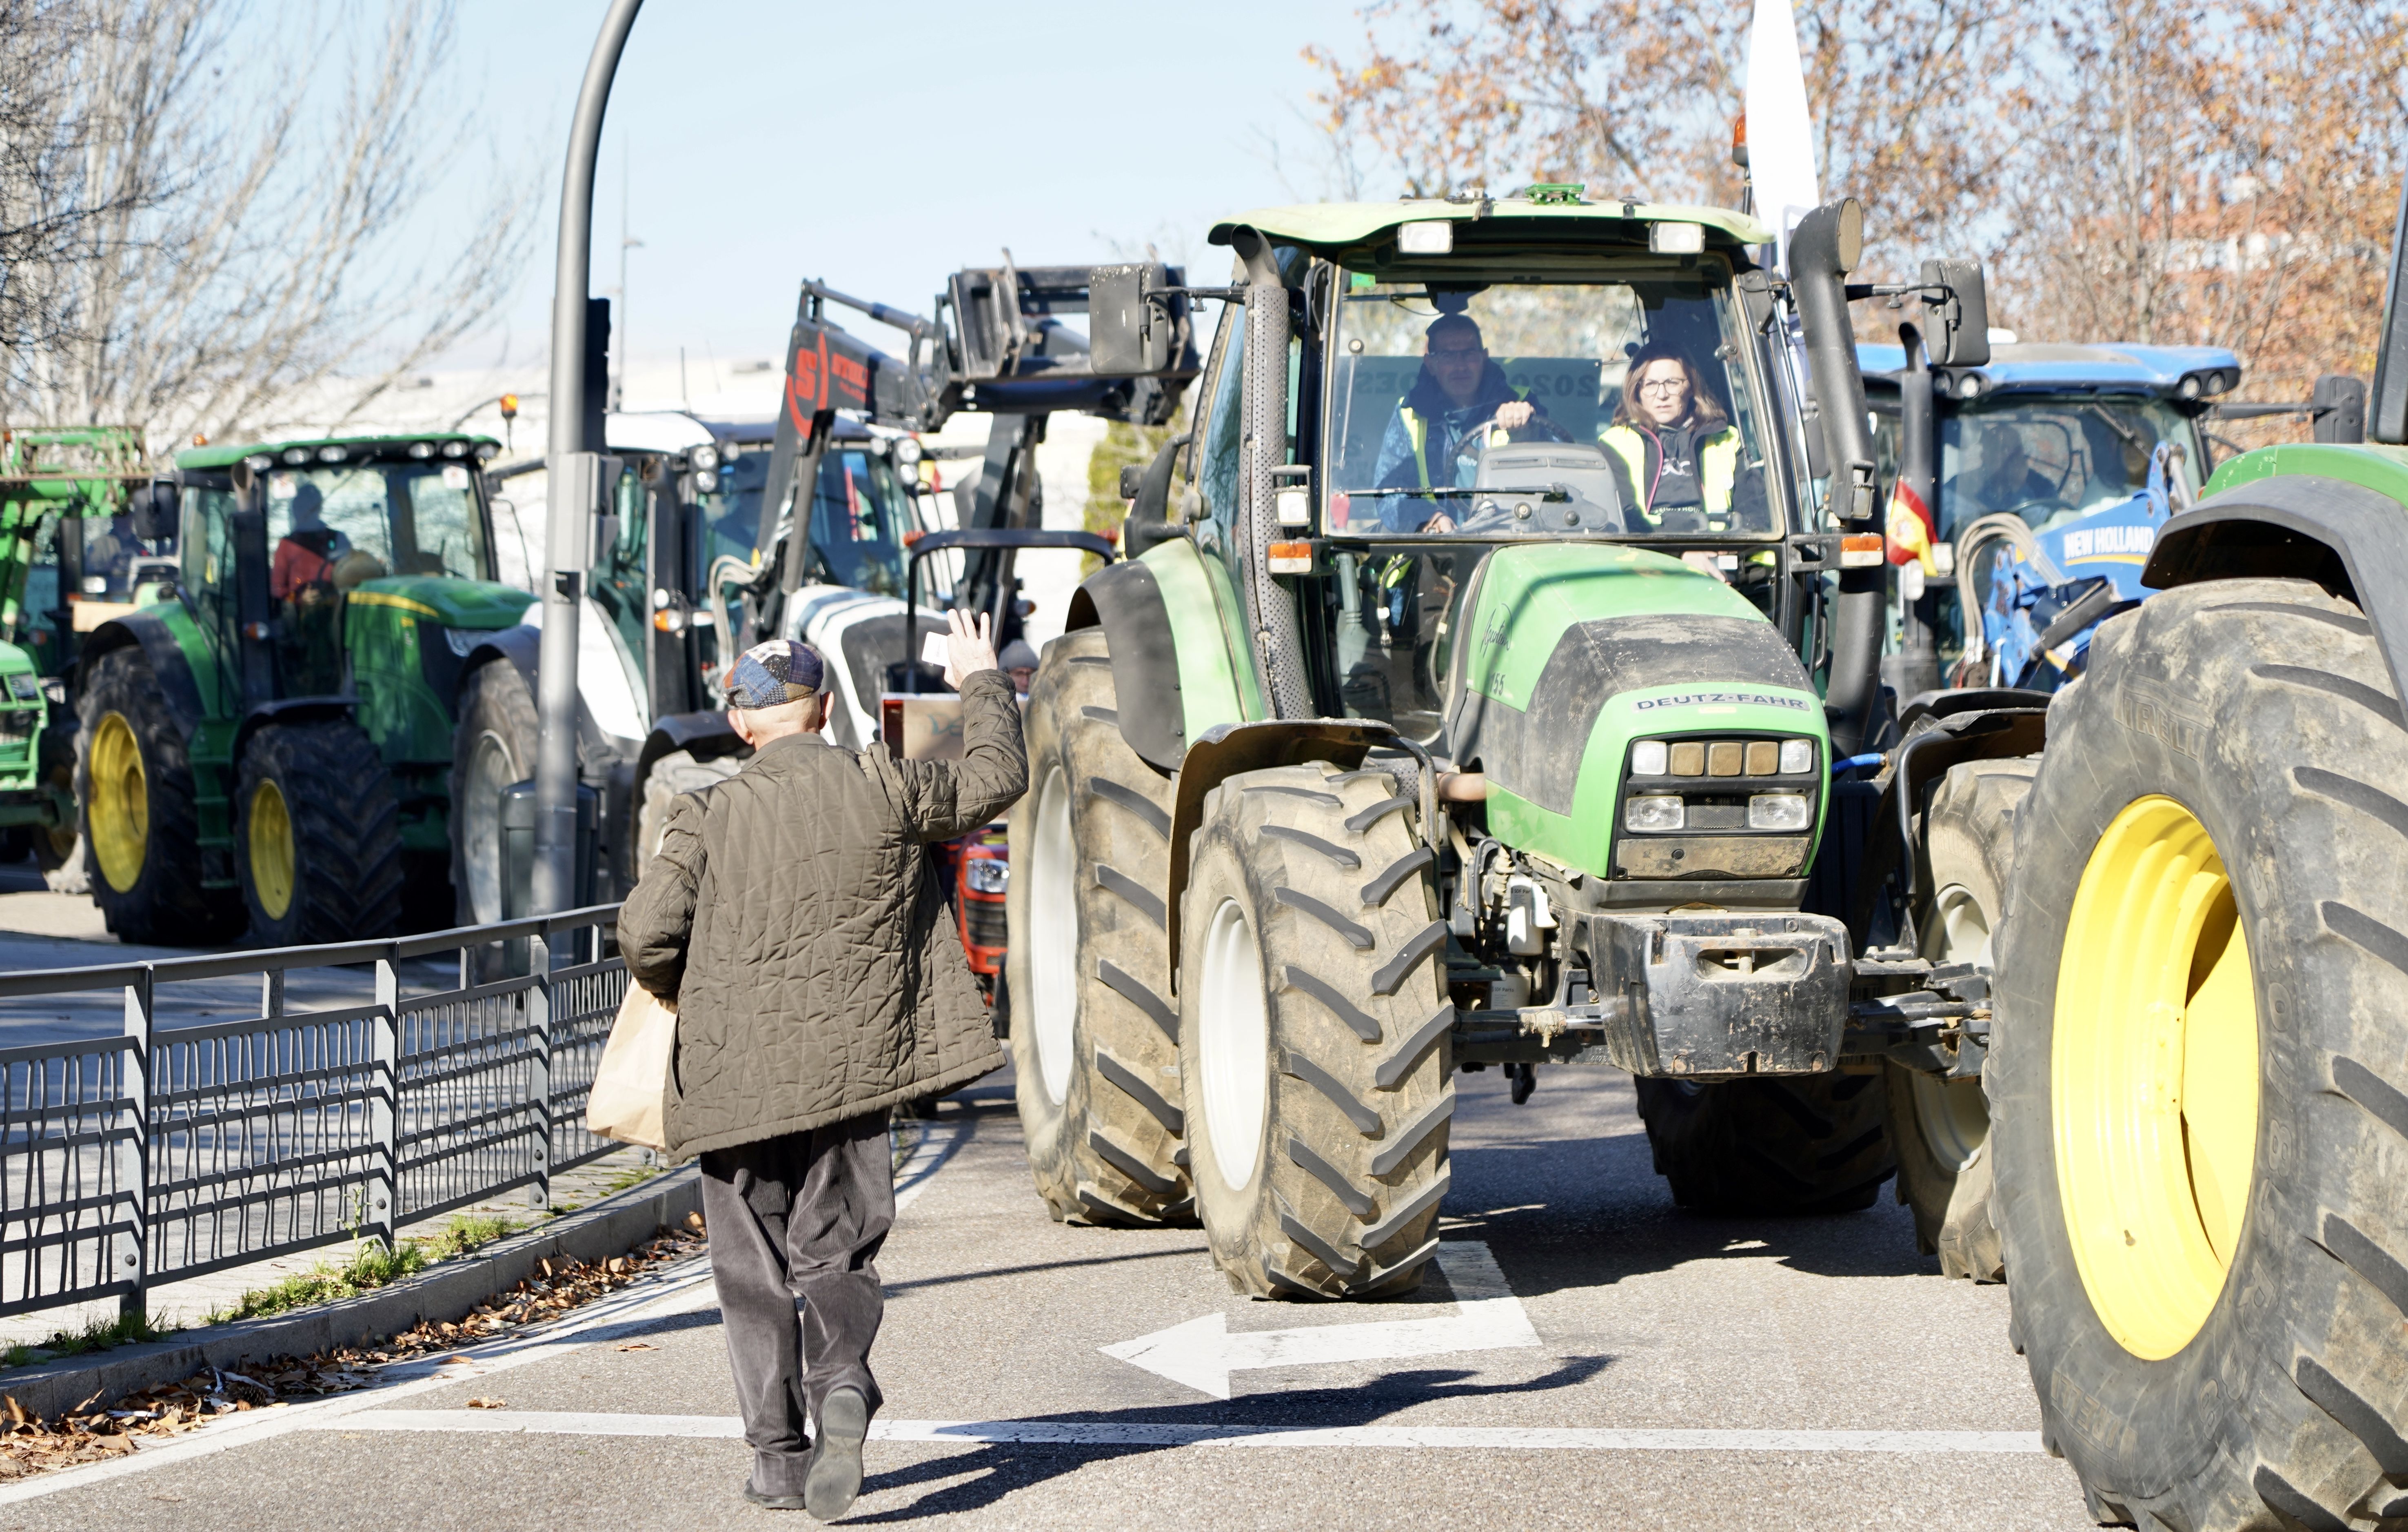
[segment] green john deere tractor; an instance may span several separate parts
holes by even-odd
[[[145,535],[178,536],[179,565],[165,594],[93,627],[78,658],[77,787],[95,896],[112,931],[128,940],[200,944],[243,934],[265,946],[342,940],[448,923],[455,905],[452,780],[490,734],[532,760],[533,630],[516,627],[532,596],[496,582],[482,465],[498,448],[489,438],[435,435],[353,437],[197,449],[178,456],[172,496],[151,501]]]
[[[140,436],[125,427],[18,428],[0,435],[0,859],[14,862],[30,850],[53,887],[80,893],[85,874],[78,850],[78,820],[73,794],[75,722],[69,687],[81,637],[100,623],[156,598],[174,560],[161,555],[165,545],[134,536],[136,516],[155,491]]]
[[[1727,210],[1582,201],[1577,188],[1536,188],[1525,198],[1271,208],[1215,228],[1239,259],[1191,437],[1151,465],[1126,525],[1131,559],[1088,580],[1031,687],[1031,790],[1011,825],[1010,968],[1019,1104],[1038,1188],[1057,1217],[1111,1224],[1201,1218],[1217,1263],[1242,1292],[1356,1297],[1409,1289],[1434,1250],[1457,1068],[1503,1067],[1525,1100],[1542,1063],[1607,1063],[1633,1072],[1658,1167],[1684,1206],[1809,1212],[1866,1208],[1893,1169],[1879,1073],[1885,1053],[1971,1018],[1961,997],[1887,1000],[1930,973],[1889,920],[1850,923],[1870,806],[1839,812],[1833,782],[1891,730],[1877,676],[1885,598],[1870,440],[1845,312],[1860,227],[1853,202],[1819,208],[1792,233],[1785,281],[1760,264],[1770,235]],[[1161,352],[1170,304],[1204,290],[1153,288],[1140,267],[1094,273],[1091,334],[1098,368],[1140,372]],[[1985,322],[1973,268],[1950,265],[1914,287],[1951,359],[1979,361]]]

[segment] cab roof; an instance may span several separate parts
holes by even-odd
[[[1462,201],[1410,198],[1379,203],[1325,203],[1258,208],[1215,223],[1208,236],[1212,244],[1228,245],[1238,228],[1252,227],[1277,243],[1296,245],[1340,264],[1368,266],[1379,251],[1394,251],[1396,228],[1404,223],[1440,221],[1498,224],[1496,234],[1525,233],[1541,239],[1560,239],[1566,235],[1587,235],[1610,241],[1616,232],[1643,246],[1646,224],[1683,222],[1704,226],[1707,246],[1730,249],[1770,243],[1771,232],[1749,216],[1720,208],[1585,198],[1578,189],[1567,188],[1541,201],[1526,194]]]
[[[236,444],[217,444],[182,451],[175,458],[177,468],[192,470],[228,469],[246,457],[257,454],[278,456],[289,450],[314,450],[326,446],[377,450],[407,447],[414,442],[426,441],[439,444],[457,441],[500,449],[499,441],[490,437],[442,432],[389,435],[363,435],[322,437]]]
[[[2087,389],[2110,392],[2175,394],[2186,376],[2222,373],[2216,385],[2204,387],[2202,393],[2220,394],[2237,385],[2242,370],[2237,354],[2226,348],[2113,344],[2016,343],[1993,345],[1990,362],[1979,367],[1952,370],[1981,375],[1986,393],[2006,389],[2028,391]],[[1897,344],[1857,344],[1858,368],[1869,380],[1893,380],[1905,365],[1904,349]]]

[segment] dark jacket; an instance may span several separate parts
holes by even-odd
[[[771,741],[728,780],[675,801],[660,848],[621,912],[619,942],[637,982],[679,1005],[678,1037],[664,1114],[669,1151],[679,1156],[806,1130],[957,1087],[1003,1063],[971,979],[929,841],[952,838],[996,820],[1025,791],[1026,764],[1010,681],[992,669],[968,677],[963,691],[965,756],[958,762],[896,762],[882,746],[857,755],[807,734]]]

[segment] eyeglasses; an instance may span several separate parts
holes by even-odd
[[[1675,394],[1685,391],[1687,384],[1684,378],[1644,379],[1637,387],[1637,391],[1642,394]]]
[[[1474,359],[1485,356],[1484,348],[1476,346],[1464,348],[1432,348],[1426,354],[1433,359],[1458,360]]]

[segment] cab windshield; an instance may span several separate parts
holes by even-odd
[[[810,525],[812,553],[829,582],[897,598],[904,594],[904,534],[917,527],[912,501],[885,454],[857,448],[831,447],[822,458]]]
[[[1961,406],[1940,418],[1939,531],[1943,541],[1982,515],[2012,511],[2037,531],[2128,499],[2146,487],[2152,454],[2161,441],[2176,442],[2185,451],[2178,477],[2195,494],[2201,480],[2197,433],[2191,421],[2164,400],[2143,396],[2012,397],[1973,407]]]
[[[285,601],[302,588],[323,583],[345,591],[366,580],[395,575],[441,577],[481,580],[494,578],[473,484],[474,471],[466,463],[409,460],[278,470],[267,475],[266,512],[272,564],[272,595]]]
[[[1726,265],[1708,256],[1684,270],[1666,261],[1660,276],[1613,282],[1511,280],[1392,284],[1353,273],[1339,302],[1330,384],[1329,531],[1339,536],[1614,537],[1770,536],[1781,528],[1766,459],[1765,421],[1742,359],[1750,350]]]

